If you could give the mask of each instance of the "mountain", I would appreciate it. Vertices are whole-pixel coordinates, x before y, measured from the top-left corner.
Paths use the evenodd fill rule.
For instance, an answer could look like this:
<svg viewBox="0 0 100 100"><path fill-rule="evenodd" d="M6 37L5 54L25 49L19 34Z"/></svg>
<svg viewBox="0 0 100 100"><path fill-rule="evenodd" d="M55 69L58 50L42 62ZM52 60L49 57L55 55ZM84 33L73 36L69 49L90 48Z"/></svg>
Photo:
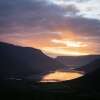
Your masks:
<svg viewBox="0 0 100 100"><path fill-rule="evenodd" d="M16 46L11 44L0 42L0 78L12 76L11 77L15 76L18 77L22 77L26 76L33 75L37 74L38 75L42 73L42 74L46 74L53 71L58 70L60 70L64 68L65 66L54 59L51 58L42 53L39 49L29 48L31 47L26 47Z"/></svg>
<svg viewBox="0 0 100 100"><path fill-rule="evenodd" d="M80 66L84 66L89 63L95 60L96 59L100 58L100 55L88 55L84 56L59 56L56 58L55 59L60 62L67 66L71 67L72 68L79 67Z"/></svg>
<svg viewBox="0 0 100 100"><path fill-rule="evenodd" d="M90 64L92 66L90 67L95 67L95 68L94 72L92 69L92 72L87 73L86 75L82 77L83 78L79 80L81 80L84 79L85 83L89 84L90 85L97 90L99 90L100 93L100 59L99 59L97 60L96 60Z"/></svg>
<svg viewBox="0 0 100 100"><path fill-rule="evenodd" d="M86 73L84 74L89 73L90 73L98 69L99 67L100 69L100 60L98 59L91 62L92 63L87 64L84 66L74 69L74 70L78 71L82 71Z"/></svg>
<svg viewBox="0 0 100 100"><path fill-rule="evenodd" d="M62 82L50 83L42 83L26 82L25 80L23 81L14 81L10 82L12 81L7 81L5 82L6 84L3 83L3 87L0 87L0 92L1 90L0 94L2 95L0 95L4 100L6 97L11 100L11 98L16 98L20 100L20 99L23 100L31 99L32 100L41 100L41 98L45 100L61 100L74 99L72 98L76 99L80 99L78 100L82 99L83 100L83 99L88 100L86 99L91 100L100 100L100 68L98 67L97 69L92 72L89 73L82 77L75 79L67 81ZM96 60L91 63L94 65L100 66L100 60ZM1 80L0 83L1 85Z"/></svg>
<svg viewBox="0 0 100 100"><path fill-rule="evenodd" d="M55 98L60 97L61 99L66 97L67 99L70 95L71 97L78 96L82 96L91 97L95 95L100 95L100 59L98 58L89 63L77 70L83 70L89 72L82 76L82 77L67 81L62 82L50 83L35 83L34 80L30 82L29 80L20 80L20 77L35 76L36 74L39 75L42 73L44 73L44 75L51 72L52 71L61 70L66 67L60 63L56 60L49 57L42 53L40 50L32 48L26 47L17 46L10 44L1 42L0 45L0 91L1 91L0 93L7 91L7 94L11 92L11 97L14 92L16 96L16 90L20 95L22 92L23 97L26 98L26 96L30 97L30 93L32 97L40 97L41 99L40 95L40 93L42 97L46 97L46 98L50 97L51 98ZM9 77L12 78L14 78L10 76L18 77L17 80L6 80L2 81L1 78Z"/></svg>
<svg viewBox="0 0 100 100"><path fill-rule="evenodd" d="M89 64L87 65L91 65L88 67L92 66L90 67L95 67L94 71L92 71L88 73L87 73L83 76L75 79L61 82L49 83L42 83L38 85L40 86L39 89L46 90L43 92L48 92L46 91L53 93L61 95L64 95L64 97L71 96L75 97L78 96L84 97L84 96L88 98L89 97L97 97L97 95L100 99L100 59L96 59L98 60L95 60Z"/></svg>
<svg viewBox="0 0 100 100"><path fill-rule="evenodd" d="M65 85L68 85L72 88L80 93L84 94L82 93L84 93L92 96L91 92L92 93L96 95L98 95L99 94L100 96L100 59L98 59L94 61L89 64L88 65L88 66L87 65L83 67L85 68L85 67L90 67L91 65L91 68L96 68L94 70L92 69L93 70L87 73L83 76L79 78L64 82L67 84Z"/></svg>

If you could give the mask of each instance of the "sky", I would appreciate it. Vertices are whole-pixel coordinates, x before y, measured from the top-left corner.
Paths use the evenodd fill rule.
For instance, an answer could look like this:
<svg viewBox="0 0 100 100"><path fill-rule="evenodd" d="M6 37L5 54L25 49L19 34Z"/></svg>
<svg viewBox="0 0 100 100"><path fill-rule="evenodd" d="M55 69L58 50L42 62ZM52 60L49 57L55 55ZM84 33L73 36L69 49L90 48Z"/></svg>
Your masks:
<svg viewBox="0 0 100 100"><path fill-rule="evenodd" d="M68 55L75 55L73 56L81 55L96 54L100 54L100 0L0 0L0 41L6 42L18 45L31 47L40 49L46 54L53 57L57 56Z"/></svg>

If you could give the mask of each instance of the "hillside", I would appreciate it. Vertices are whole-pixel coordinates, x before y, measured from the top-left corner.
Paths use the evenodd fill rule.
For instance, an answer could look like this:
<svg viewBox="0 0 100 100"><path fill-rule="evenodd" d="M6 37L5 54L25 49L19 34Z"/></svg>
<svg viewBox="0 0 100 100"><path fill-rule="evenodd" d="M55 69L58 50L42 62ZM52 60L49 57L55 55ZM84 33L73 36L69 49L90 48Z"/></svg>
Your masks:
<svg viewBox="0 0 100 100"><path fill-rule="evenodd" d="M64 64L65 65L70 67L71 68L76 68L81 66L85 66L85 65L90 63L96 59L100 58L100 55L88 55L84 56L59 56L55 59L58 61Z"/></svg>
<svg viewBox="0 0 100 100"><path fill-rule="evenodd" d="M36 74L38 75L42 73L43 74L44 74L57 70L63 69L65 66L57 61L47 56L40 51L40 50L28 47L24 47L12 45L13 44L3 43L1 41L0 46L0 76L1 78L6 77L10 77L8 76L12 77L14 76L18 77L22 77L32 75L36 75Z"/></svg>

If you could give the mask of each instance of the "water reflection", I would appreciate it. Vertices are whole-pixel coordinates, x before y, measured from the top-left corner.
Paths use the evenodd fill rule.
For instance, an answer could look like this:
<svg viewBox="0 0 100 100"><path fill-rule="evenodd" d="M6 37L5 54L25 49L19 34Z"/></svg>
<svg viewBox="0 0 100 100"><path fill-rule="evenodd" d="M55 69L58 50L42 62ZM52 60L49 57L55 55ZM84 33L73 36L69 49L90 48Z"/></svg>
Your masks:
<svg viewBox="0 0 100 100"><path fill-rule="evenodd" d="M42 78L41 82L57 82L61 81L70 80L80 77L84 75L84 72L76 71L69 71L67 72L57 71L46 75Z"/></svg>

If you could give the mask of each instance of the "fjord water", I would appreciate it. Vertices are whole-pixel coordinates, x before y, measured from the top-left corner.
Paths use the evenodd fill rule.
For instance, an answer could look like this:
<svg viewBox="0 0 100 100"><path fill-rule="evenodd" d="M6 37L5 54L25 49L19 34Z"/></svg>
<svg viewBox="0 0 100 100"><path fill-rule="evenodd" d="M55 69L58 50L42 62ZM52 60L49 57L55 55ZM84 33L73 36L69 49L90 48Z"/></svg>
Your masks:
<svg viewBox="0 0 100 100"><path fill-rule="evenodd" d="M61 71L56 71L52 73L50 73L46 75L42 78L41 82L58 82L67 80L71 80L77 78L78 78L84 75L84 72L78 71L69 71L65 72Z"/></svg>

